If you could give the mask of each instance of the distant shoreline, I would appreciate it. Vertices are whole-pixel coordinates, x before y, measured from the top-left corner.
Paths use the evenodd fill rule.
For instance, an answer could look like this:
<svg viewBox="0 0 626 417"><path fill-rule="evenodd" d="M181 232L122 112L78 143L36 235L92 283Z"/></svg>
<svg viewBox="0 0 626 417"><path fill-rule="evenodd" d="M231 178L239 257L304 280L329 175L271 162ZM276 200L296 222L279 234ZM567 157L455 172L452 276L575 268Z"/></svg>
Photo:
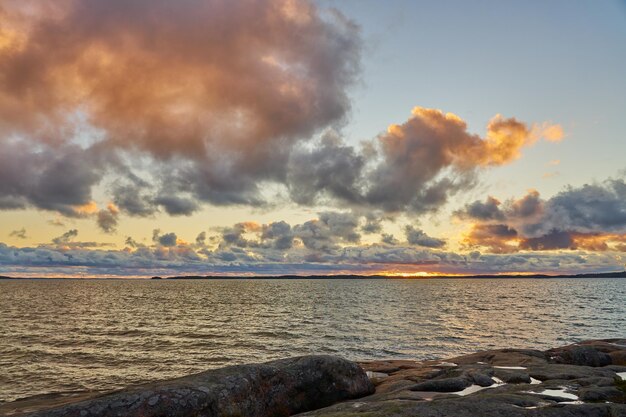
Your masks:
<svg viewBox="0 0 626 417"><path fill-rule="evenodd" d="M71 277L67 278L55 277L18 277L0 276L0 280L58 280L62 279L81 280L125 280L129 279L138 280L214 280L320 280L340 279L359 280L384 280L401 279L405 280L458 279L551 279L578 278L626 278L626 271L619 272L576 274L560 274L556 275L542 274L533 274L529 275L517 274L495 275L491 274L475 275L446 275L418 277L413 276L355 275L284 275L266 276L262 275L254 276L222 276L208 275L204 276L198 275L181 276L159 277L131 277L127 278L117 277Z"/></svg>

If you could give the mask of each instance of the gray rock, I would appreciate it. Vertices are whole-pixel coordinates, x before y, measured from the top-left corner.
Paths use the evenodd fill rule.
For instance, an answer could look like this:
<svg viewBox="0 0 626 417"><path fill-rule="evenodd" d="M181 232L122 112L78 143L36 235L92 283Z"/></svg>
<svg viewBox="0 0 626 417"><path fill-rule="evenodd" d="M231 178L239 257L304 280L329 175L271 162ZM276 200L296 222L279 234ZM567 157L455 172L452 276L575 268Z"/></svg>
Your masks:
<svg viewBox="0 0 626 417"><path fill-rule="evenodd" d="M551 361L556 363L585 366L598 367L609 365L613 362L609 354L602 352L591 346L581 346L573 345L570 346L550 351L548 351Z"/></svg>
<svg viewBox="0 0 626 417"><path fill-rule="evenodd" d="M142 417L233 416L242 417L285 416L330 405L338 401L361 397L373 393L374 388L363 370L355 363L333 356L306 356L259 364L234 366L209 371L183 378L134 387L91 399L29 414L32 417L73 417L78 416L101 417Z"/></svg>
<svg viewBox="0 0 626 417"><path fill-rule="evenodd" d="M613 386L606 386L602 387L588 387L579 389L577 393L581 401L603 401L620 400L624 400L624 393L615 387Z"/></svg>
<svg viewBox="0 0 626 417"><path fill-rule="evenodd" d="M626 417L626 404L565 404L559 405L541 400L517 395L479 395L470 397L426 401L386 401L374 403L343 403L324 409L303 414L300 417L428 417L574 417Z"/></svg>
<svg viewBox="0 0 626 417"><path fill-rule="evenodd" d="M530 375L526 372L521 370L515 370L495 369L495 376L503 381L503 382L511 384L526 383L530 383L531 381Z"/></svg>
<svg viewBox="0 0 626 417"><path fill-rule="evenodd" d="M544 381L549 380L571 380L592 377L606 377L613 378L615 374L612 370L605 368L600 368L583 366L559 364L548 364L546 365L536 366L530 367L527 371L531 377Z"/></svg>
<svg viewBox="0 0 626 417"><path fill-rule="evenodd" d="M615 378L607 377L589 377L587 378L583 378L572 380L571 382L575 383L581 386L593 386L591 385L600 386L613 386L615 383Z"/></svg>
<svg viewBox="0 0 626 417"><path fill-rule="evenodd" d="M460 391L467 387L471 385L471 381L468 379L460 377L452 378L435 379L417 384L410 389L412 391L421 391L444 392L455 392Z"/></svg>
<svg viewBox="0 0 626 417"><path fill-rule="evenodd" d="M474 383L482 387L488 387L494 384L494 383L493 379L489 376L481 373L472 372L471 377Z"/></svg>

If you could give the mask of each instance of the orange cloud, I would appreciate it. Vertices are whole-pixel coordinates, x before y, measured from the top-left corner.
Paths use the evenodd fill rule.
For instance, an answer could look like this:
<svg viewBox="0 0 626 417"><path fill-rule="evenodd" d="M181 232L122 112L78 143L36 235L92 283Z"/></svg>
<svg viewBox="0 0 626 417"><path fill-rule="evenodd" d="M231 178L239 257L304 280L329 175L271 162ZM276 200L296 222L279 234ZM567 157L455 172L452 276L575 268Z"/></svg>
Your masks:
<svg viewBox="0 0 626 417"><path fill-rule="evenodd" d="M467 130L467 124L462 118L452 113L444 113L440 110L420 107L415 107L412 111L411 118L402 125L394 124L389 126L387 133L379 138L385 152L389 154L402 154L409 158L427 159L426 154L436 162L439 161L465 169L469 169L478 166L494 166L506 164L520 157L521 149L534 143L539 137L532 128L514 118L505 118L499 114L492 118L487 127L487 132L484 138L471 134ZM547 126L544 130L551 130Z"/></svg>
<svg viewBox="0 0 626 417"><path fill-rule="evenodd" d="M193 1L176 3L136 0L125 2L91 1L25 2L9 1L0 17L0 126L47 141L62 142L72 136L74 112L83 112L89 124L103 131L106 141L117 147L145 150L161 158L179 154L194 158L218 152L237 153L244 151L248 158L259 164L271 149L262 145L291 142L343 117L349 106L343 87L350 83L357 64L356 28L345 19L323 20L313 3L278 0L225 2L217 1Z"/></svg>
<svg viewBox="0 0 626 417"><path fill-rule="evenodd" d="M462 246L468 249L473 249L480 248L492 253L502 254L515 252L519 250L520 238L516 230L509 227L503 224L473 224L470 230L463 237L461 241Z"/></svg>
<svg viewBox="0 0 626 417"><path fill-rule="evenodd" d="M564 137L564 132L562 127L558 124L552 125L546 122L541 125L535 127L535 134L538 136L543 138L548 141L553 142L557 142L561 141Z"/></svg>
<svg viewBox="0 0 626 417"><path fill-rule="evenodd" d="M89 203L82 205L73 207L73 208L75 215L79 216L83 216L92 215L98 212L98 208L97 204L93 201L90 201Z"/></svg>

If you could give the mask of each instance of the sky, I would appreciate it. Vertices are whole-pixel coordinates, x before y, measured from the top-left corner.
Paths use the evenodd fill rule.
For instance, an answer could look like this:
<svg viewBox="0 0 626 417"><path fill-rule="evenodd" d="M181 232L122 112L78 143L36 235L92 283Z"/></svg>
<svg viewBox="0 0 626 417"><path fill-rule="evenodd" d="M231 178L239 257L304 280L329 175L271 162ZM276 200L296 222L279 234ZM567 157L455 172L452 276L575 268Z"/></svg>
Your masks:
<svg viewBox="0 0 626 417"><path fill-rule="evenodd" d="M365 274L403 275L609 272L626 268L626 2L620 1L584 2L558 1L412 1L178 0L3 0L0 4L0 275L31 277L147 277L155 275L200 275Z"/></svg>

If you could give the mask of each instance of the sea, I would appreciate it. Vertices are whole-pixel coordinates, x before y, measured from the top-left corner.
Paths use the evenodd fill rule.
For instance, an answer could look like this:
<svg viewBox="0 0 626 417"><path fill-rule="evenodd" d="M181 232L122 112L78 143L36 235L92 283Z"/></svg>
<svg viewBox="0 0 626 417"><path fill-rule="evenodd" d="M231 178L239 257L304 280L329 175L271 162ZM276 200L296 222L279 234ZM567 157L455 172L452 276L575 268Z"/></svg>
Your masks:
<svg viewBox="0 0 626 417"><path fill-rule="evenodd" d="M424 359L447 358L480 350L509 347L544 349L588 339L626 337L626 279L506 279L296 279L274 280L253 279L237 280L85 280L73 279L0 281L0 401L5 402L36 395L117 389L132 384L187 375L213 368L311 354L337 355L353 360L392 358Z"/></svg>

